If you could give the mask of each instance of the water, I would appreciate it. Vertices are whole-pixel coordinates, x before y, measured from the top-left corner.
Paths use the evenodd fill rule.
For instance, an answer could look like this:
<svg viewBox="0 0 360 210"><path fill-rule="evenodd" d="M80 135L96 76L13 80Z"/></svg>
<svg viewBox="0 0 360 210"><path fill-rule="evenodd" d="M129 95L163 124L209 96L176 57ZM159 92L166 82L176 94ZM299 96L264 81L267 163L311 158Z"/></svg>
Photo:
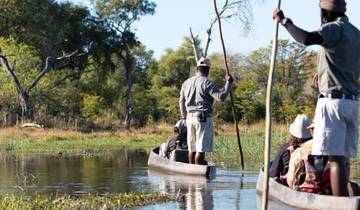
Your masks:
<svg viewBox="0 0 360 210"><path fill-rule="evenodd" d="M177 175L167 175L154 171L149 171L149 179L153 189L162 192L166 192L179 197L182 202L175 202L144 207L140 209L241 209L253 209L257 209L256 196L256 191L255 191L257 176L255 171L242 174L235 170L218 169L216 177L209 180L202 177L192 177Z"/></svg>
<svg viewBox="0 0 360 210"><path fill-rule="evenodd" d="M137 208L146 210L153 209L162 209L166 210L175 209L201 210L216 209L257 209L256 183L258 170L256 166L249 170L249 166L247 165L248 171L241 173L238 168L224 168L218 167L215 179L207 179L203 177L194 177L165 173L148 169L147 164L148 152L144 150L116 150L93 153L89 152L76 156L51 155L23 156L17 157L8 155L0 157L0 192L21 192L27 194L31 194L35 192L76 194L99 193L107 193L142 192L149 193L154 191L163 192L178 197L177 201ZM288 210L293 209L278 203L271 202L268 209L279 209Z"/></svg>
<svg viewBox="0 0 360 210"><path fill-rule="evenodd" d="M191 177L173 174L166 174L152 170L148 170L147 164L148 152L144 150L118 150L94 155L90 153L85 155L77 156L48 155L28 156L19 157L7 156L0 157L0 192L22 192L28 194L35 192L52 193L82 194L91 193L102 193L109 192L113 193L136 192L142 192L149 193L153 191L164 192L174 196L178 196L178 202L169 202L164 204L148 206L139 209L241 209L257 209L255 186L256 188L257 169L240 174L239 170L235 168L231 169L217 168L217 174L215 178L210 180L202 177Z"/></svg>
<svg viewBox="0 0 360 210"><path fill-rule="evenodd" d="M122 150L120 151L105 152L95 155L87 154L79 156L63 156L59 155L47 156L32 156L16 157L6 156L1 158L0 163L0 192L12 192L24 190L25 193L31 193L35 191L40 191L48 193L56 192L65 193L85 193L106 192L119 193L132 191L136 192L142 190L141 186L133 184L134 180L144 180L147 176L146 159L148 154L143 150ZM149 187L149 184L143 187Z"/></svg>

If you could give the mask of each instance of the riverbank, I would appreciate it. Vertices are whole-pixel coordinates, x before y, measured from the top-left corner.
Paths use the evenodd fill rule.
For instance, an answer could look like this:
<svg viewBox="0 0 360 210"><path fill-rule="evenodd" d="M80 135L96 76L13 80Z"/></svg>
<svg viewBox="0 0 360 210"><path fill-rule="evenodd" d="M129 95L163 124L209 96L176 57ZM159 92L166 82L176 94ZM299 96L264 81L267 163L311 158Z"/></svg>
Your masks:
<svg viewBox="0 0 360 210"><path fill-rule="evenodd" d="M96 151L127 148L138 148L149 149L156 146L165 141L170 136L174 135L172 125L161 124L130 131L122 130L102 132L84 133L54 129L32 128L22 128L18 127L4 128L0 129L0 152L4 154L26 155L29 154L42 154L81 155ZM240 157L235 130L233 125L223 124L220 125L215 123L215 145L214 152L207 155L207 159L214 160L217 164L230 166L239 166L240 162ZM251 126L240 126L241 143L246 164L257 168L263 160L264 124L259 123ZM287 125L274 125L272 139L272 158L280 145L285 142L288 135ZM358 158L352 160L351 165L358 173L357 176L360 177L360 155Z"/></svg>
<svg viewBox="0 0 360 210"><path fill-rule="evenodd" d="M91 194L87 195L70 196L62 195L48 195L39 193L29 196L30 195L7 194L0 194L0 209L117 209L130 208L134 207L166 202L170 200L170 197L156 192L147 195L142 193L135 194L131 193L116 194L94 195Z"/></svg>
<svg viewBox="0 0 360 210"><path fill-rule="evenodd" d="M150 149L166 141L168 137L174 135L172 126L164 124L153 126L130 131L120 130L109 132L102 132L84 133L73 131L69 131L54 129L32 128L22 128L18 127L4 128L0 129L0 151L9 154L19 154L23 155L30 154L84 154L84 151L109 150L109 149L136 148ZM240 156L238 148L235 130L232 125L220 125L215 127L215 150L207 157L216 160L221 160L227 162L238 162ZM251 162L258 163L262 161L263 146L264 134L262 124L258 124L250 127L240 127L241 142L244 154L244 159ZM277 148L287 136L286 126L274 126L275 130L273 137L273 148Z"/></svg>

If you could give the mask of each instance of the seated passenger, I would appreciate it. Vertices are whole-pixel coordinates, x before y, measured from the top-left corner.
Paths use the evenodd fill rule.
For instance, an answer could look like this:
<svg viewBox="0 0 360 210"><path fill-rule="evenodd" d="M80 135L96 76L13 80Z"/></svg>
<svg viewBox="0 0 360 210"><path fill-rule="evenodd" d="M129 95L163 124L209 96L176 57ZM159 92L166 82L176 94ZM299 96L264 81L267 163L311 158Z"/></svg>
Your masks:
<svg viewBox="0 0 360 210"><path fill-rule="evenodd" d="M185 123L184 125L184 120L179 120L174 127L174 132L176 135L169 137L166 143L162 143L160 147L160 156L167 158L171 157L170 156L170 154L173 150L178 149L187 150L187 129Z"/></svg>
<svg viewBox="0 0 360 210"><path fill-rule="evenodd" d="M302 174L305 174L305 164L303 160L303 158L310 154L312 149L313 139L307 141L300 145L300 147L295 150L294 151L291 155L289 163L289 167L287 175L283 178L286 178L287 183L290 188L295 189L301 184L303 183L305 176L301 177ZM314 123L311 124L311 125L306 128L309 129L311 136L313 136L314 128Z"/></svg>
<svg viewBox="0 0 360 210"><path fill-rule="evenodd" d="M276 177L280 178L279 182L286 184L286 180L282 177L287 174L289 165L290 158L290 154L296 149L304 142L312 138L310 133L307 127L311 124L311 120L304 114L301 114L296 117L294 121L289 128L290 136L287 143L282 144L279 149L271 165L269 173L269 177Z"/></svg>
<svg viewBox="0 0 360 210"><path fill-rule="evenodd" d="M326 156L318 156L310 155L312 148L313 141L312 139L302 144L291 155L289 165L289 169L286 176L287 180L286 180L289 187L296 190L314 193L330 195L331 194L330 175L330 170L329 163ZM358 184L350 181L348 184L348 191L350 196L360 196L360 189ZM308 128L312 136L314 132L314 122Z"/></svg>

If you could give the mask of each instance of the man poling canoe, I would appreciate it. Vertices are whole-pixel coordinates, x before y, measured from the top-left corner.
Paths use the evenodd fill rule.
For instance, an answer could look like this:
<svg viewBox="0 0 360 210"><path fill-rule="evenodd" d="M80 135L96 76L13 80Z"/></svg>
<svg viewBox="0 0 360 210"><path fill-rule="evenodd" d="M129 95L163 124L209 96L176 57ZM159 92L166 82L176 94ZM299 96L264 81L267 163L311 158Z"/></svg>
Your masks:
<svg viewBox="0 0 360 210"><path fill-rule="evenodd" d="M197 64L198 71L195 76L191 77L184 82L181 89L179 102L181 115L182 119L186 120L187 130L187 141L189 153L189 163L194 164L204 164L205 152L213 152L213 128L211 115L212 113L214 100L220 101L224 101L227 97L231 89L233 79L231 75L229 75L223 91L220 90L212 81L207 78L211 65L210 60L206 58L200 58Z"/></svg>
<svg viewBox="0 0 360 210"><path fill-rule="evenodd" d="M318 53L318 62L317 66L318 84L320 95L317 103L314 121L315 125L314 134L314 142L312 150L312 155L321 155L328 156L330 162L331 172L331 186L333 195L342 196L347 196L347 186L349 175L349 171L346 165L348 158L357 157L358 133L358 96L360 89L359 79L360 75L360 55L357 50L360 49L360 31L350 23L348 18L345 14L346 10L346 2L343 0L320 0L321 16L321 25L319 29L312 32L308 32L298 27L288 18L286 18L281 10L275 10L273 14L273 18L279 21L287 30L295 40L305 45L320 45L320 49Z"/></svg>

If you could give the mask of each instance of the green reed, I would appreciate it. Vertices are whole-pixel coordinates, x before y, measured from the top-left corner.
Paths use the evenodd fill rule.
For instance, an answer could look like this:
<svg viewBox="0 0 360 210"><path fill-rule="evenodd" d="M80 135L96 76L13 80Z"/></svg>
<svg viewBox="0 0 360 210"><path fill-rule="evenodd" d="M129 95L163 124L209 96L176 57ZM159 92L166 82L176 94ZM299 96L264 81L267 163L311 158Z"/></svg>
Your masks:
<svg viewBox="0 0 360 210"><path fill-rule="evenodd" d="M24 210L31 209L57 210L64 209L116 209L131 208L137 206L142 206L151 204L167 202L171 198L158 192L154 192L150 194L138 193L137 194L133 193L113 194L95 195L90 194L84 195L73 196L67 195L48 195L37 193L32 195L14 194L0 194L0 209L20 209Z"/></svg>

